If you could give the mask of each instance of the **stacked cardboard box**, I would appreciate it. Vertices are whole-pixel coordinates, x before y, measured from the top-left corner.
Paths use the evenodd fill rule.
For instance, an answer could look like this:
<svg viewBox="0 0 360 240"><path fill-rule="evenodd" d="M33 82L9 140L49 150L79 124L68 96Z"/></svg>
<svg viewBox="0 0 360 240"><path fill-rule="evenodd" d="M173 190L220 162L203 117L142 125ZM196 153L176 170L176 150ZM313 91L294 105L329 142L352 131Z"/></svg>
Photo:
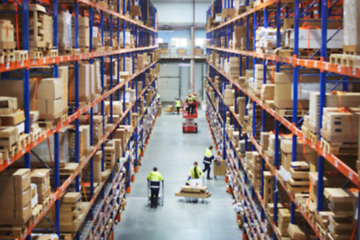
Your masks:
<svg viewBox="0 0 360 240"><path fill-rule="evenodd" d="M0 20L0 58L3 62L4 60L8 61L11 60L12 55L12 51L15 49L16 43L14 39L14 26L11 22L10 20ZM10 59L6 58L10 56Z"/></svg>
<svg viewBox="0 0 360 240"><path fill-rule="evenodd" d="M240 74L240 59L237 57L230 57L229 66L229 73L231 81L233 79L234 79L238 78Z"/></svg>
<svg viewBox="0 0 360 240"><path fill-rule="evenodd" d="M264 174L264 189L263 202L265 206L266 208L268 204L273 202L274 200L274 176L268 171L264 171L263 176Z"/></svg>
<svg viewBox="0 0 360 240"><path fill-rule="evenodd" d="M246 171L251 182L251 184L255 190L255 191L259 191L261 186L261 157L259 153L254 151L255 152L246 152Z"/></svg>
<svg viewBox="0 0 360 240"><path fill-rule="evenodd" d="M64 83L63 79L59 78L47 78L41 80L38 84L37 91L35 107L35 110L39 111L40 114L39 119L47 119L51 120L59 118L62 114L66 112L67 108L64 102Z"/></svg>
<svg viewBox="0 0 360 240"><path fill-rule="evenodd" d="M274 28L269 28L259 27L256 31L256 48L257 52L273 53L276 48L277 40L277 30ZM284 32L280 30L280 47L284 47Z"/></svg>
<svg viewBox="0 0 360 240"><path fill-rule="evenodd" d="M263 72L263 64L256 64L255 67L255 76L254 87L253 91L254 91L256 95L260 96L260 94L263 84L264 84L263 79L264 79ZM266 72L266 84L271 84L271 67L267 67Z"/></svg>
<svg viewBox="0 0 360 240"><path fill-rule="evenodd" d="M241 39L245 38L246 40L246 26L236 26L234 27L233 38L233 46L237 49L242 49L241 43Z"/></svg>
<svg viewBox="0 0 360 240"><path fill-rule="evenodd" d="M115 147L113 146L105 146L104 151L104 156L105 168L108 169L112 170L114 168L115 164Z"/></svg>
<svg viewBox="0 0 360 240"><path fill-rule="evenodd" d="M79 21L78 39L78 44L79 48L89 48L90 41L90 35L89 22L89 18L87 17L79 17L78 23ZM73 41L73 46L75 46L75 32L73 27L72 37Z"/></svg>
<svg viewBox="0 0 360 240"><path fill-rule="evenodd" d="M29 27L30 33L29 38L30 36L29 43L30 49L36 50L43 49L48 49L52 48L53 44L53 33L52 35L53 27L53 22L52 17L47 15L45 7L44 7L39 4L29 4L29 12L30 10L29 19Z"/></svg>
<svg viewBox="0 0 360 240"><path fill-rule="evenodd" d="M229 107L234 105L234 90L232 90L230 85L227 85L225 91L224 99L225 105Z"/></svg>
<svg viewBox="0 0 360 240"><path fill-rule="evenodd" d="M38 199L38 203L40 204L44 203L46 199L50 196L51 191L50 180L50 171L47 169L36 169L31 172L31 183L32 183L36 184Z"/></svg>
<svg viewBox="0 0 360 240"><path fill-rule="evenodd" d="M98 73L95 73L96 69L94 64L86 64L84 63L79 65L79 100L82 101L88 101L91 97L92 93L94 93L95 89L97 89L96 93L98 93L101 89L101 84L99 90L99 82L100 78L98 77ZM74 103L75 99L75 72L71 70L69 81L70 81L69 86L69 101ZM95 79L97 80L95 83Z"/></svg>
<svg viewBox="0 0 360 240"><path fill-rule="evenodd" d="M295 195L296 194L308 194L309 192L309 164L305 161L299 161L299 160L295 162L291 162L290 173L290 177L288 183L288 190Z"/></svg>
<svg viewBox="0 0 360 240"><path fill-rule="evenodd" d="M59 48L62 49L70 49L72 46L72 18L71 20L72 17L70 13L68 12L60 12L58 16L58 29L59 35L58 33L59 39Z"/></svg>
<svg viewBox="0 0 360 240"><path fill-rule="evenodd" d="M31 206L30 169L12 169L1 172L0 177L0 213L0 225L15 225L20 226L26 223L30 218L32 214L31 210Z"/></svg>
<svg viewBox="0 0 360 240"><path fill-rule="evenodd" d="M357 205L358 197L357 191L350 190L339 188L325 188L324 193L325 197L330 201L329 205L329 209L335 214L329 217L329 223L328 230L332 238L339 239L351 239L352 230L354 229L355 220L354 216L357 212Z"/></svg>
<svg viewBox="0 0 360 240"><path fill-rule="evenodd" d="M94 172L94 183L101 183L102 179L102 151L97 151L94 156L93 158L94 160L93 170Z"/></svg>
<svg viewBox="0 0 360 240"><path fill-rule="evenodd" d="M360 108L348 108L345 110L341 108L329 107L325 107L323 111L322 127L321 132L321 136L328 141L332 143L345 143L343 142L356 143L358 140L359 126L359 122Z"/></svg>
<svg viewBox="0 0 360 240"><path fill-rule="evenodd" d="M359 107L360 103L360 93L352 93L350 92L346 93L340 92L342 93L326 93L326 101L325 106L328 107L340 107L340 106L345 108L354 107ZM319 115L320 97L320 93L318 92L310 92L310 100L309 115L308 120L306 127L310 130L315 133L318 133L319 129Z"/></svg>
<svg viewBox="0 0 360 240"><path fill-rule="evenodd" d="M60 202L60 231L63 232L69 233L73 232L77 232L78 228L81 223L79 219L81 212L81 194L78 192L67 192L61 197ZM52 227L51 223L44 218L42 218L36 226L38 228L50 228ZM54 211L53 206L46 214L47 218L54 222L54 215L55 211Z"/></svg>

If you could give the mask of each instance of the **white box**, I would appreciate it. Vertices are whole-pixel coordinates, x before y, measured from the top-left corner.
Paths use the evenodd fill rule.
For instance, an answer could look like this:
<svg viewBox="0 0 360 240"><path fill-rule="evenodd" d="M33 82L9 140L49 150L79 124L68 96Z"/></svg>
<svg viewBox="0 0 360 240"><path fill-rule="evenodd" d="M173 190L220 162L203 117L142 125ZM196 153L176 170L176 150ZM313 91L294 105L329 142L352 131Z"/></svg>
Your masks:
<svg viewBox="0 0 360 240"><path fill-rule="evenodd" d="M203 179L201 178L197 179L190 179L190 187L193 188L199 188L203 187Z"/></svg>

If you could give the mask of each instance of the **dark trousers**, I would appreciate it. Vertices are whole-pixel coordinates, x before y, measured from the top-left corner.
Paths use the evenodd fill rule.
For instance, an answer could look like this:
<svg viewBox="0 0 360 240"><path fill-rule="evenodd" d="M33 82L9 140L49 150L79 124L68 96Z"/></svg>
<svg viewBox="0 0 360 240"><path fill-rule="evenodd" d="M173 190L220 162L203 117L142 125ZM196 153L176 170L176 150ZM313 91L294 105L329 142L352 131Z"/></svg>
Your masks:
<svg viewBox="0 0 360 240"><path fill-rule="evenodd" d="M210 164L204 163L204 167L203 171L204 175L207 170L207 178L210 178L210 174L211 170Z"/></svg>
<svg viewBox="0 0 360 240"><path fill-rule="evenodd" d="M152 206L156 207L158 204L158 200L159 192L160 188L151 188L151 206Z"/></svg>
<svg viewBox="0 0 360 240"><path fill-rule="evenodd" d="M189 104L187 108L187 111L188 115L191 115L191 105Z"/></svg>
<svg viewBox="0 0 360 240"><path fill-rule="evenodd" d="M180 107L176 107L177 113L178 116L180 112Z"/></svg>

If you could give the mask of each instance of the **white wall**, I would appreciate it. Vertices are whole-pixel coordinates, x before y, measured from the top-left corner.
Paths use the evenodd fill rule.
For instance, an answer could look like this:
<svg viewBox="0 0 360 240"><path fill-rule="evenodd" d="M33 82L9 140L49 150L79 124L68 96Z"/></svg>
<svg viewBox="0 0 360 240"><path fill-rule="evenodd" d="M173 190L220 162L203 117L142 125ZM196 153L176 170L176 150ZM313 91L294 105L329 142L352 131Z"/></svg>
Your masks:
<svg viewBox="0 0 360 240"><path fill-rule="evenodd" d="M157 9L158 13L158 23L164 23L187 24L193 22L193 4L190 2L170 2L163 3L165 2L153 2L153 3ZM198 24L206 24L206 12L210 6L210 0L209 3L205 2L195 3L195 22Z"/></svg>

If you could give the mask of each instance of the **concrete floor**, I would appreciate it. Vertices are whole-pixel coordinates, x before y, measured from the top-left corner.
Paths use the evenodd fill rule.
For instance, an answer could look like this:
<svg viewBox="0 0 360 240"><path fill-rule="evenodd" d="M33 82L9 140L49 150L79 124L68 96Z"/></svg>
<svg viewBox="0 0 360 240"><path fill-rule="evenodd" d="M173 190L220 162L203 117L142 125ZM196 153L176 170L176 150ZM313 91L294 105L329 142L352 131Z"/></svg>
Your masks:
<svg viewBox="0 0 360 240"><path fill-rule="evenodd" d="M127 194L127 206L125 211L122 215L122 221L116 226L114 235L116 240L175 240L194 239L199 240L242 239L242 232L237 226L235 213L232 207L232 197L225 192L226 187L223 176L215 180L204 180L212 195L205 203L187 203L181 198L174 195L187 180L188 172L194 161L198 161L200 166L203 167L202 161L206 147L213 143L204 112L200 112L198 121L199 133L195 134L182 134L182 116L170 115L163 114L158 118L145 153L142 165L135 177L135 181L131 187L131 194ZM164 206L153 209L147 207L147 185L146 178L154 166L158 167L165 180L165 195Z"/></svg>

